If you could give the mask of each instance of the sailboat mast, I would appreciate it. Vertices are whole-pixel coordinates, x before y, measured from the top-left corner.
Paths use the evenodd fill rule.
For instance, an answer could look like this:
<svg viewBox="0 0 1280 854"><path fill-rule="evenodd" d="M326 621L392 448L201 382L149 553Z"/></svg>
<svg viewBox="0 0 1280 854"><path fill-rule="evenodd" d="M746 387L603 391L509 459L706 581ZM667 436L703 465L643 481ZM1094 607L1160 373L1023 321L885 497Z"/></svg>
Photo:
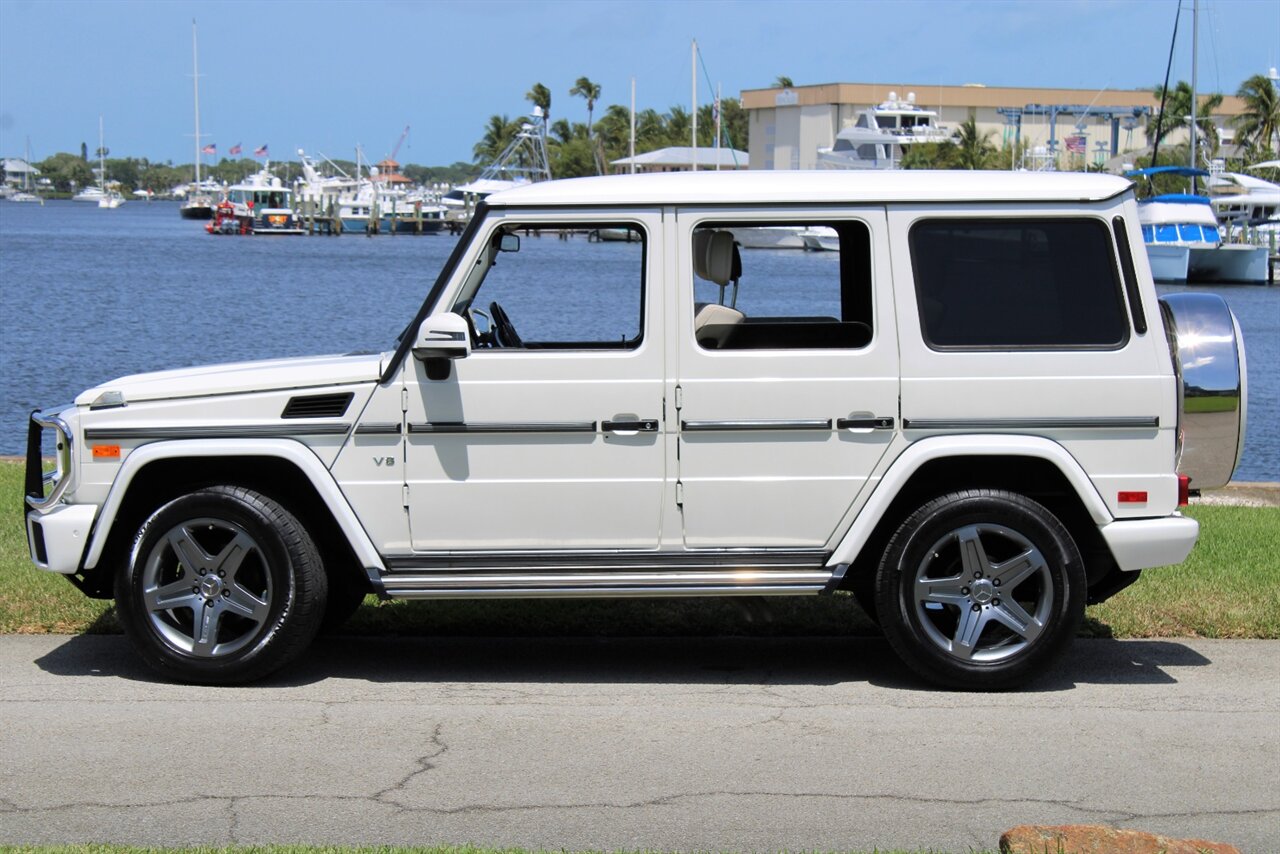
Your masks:
<svg viewBox="0 0 1280 854"><path fill-rule="evenodd" d="M1199 0L1193 0L1192 66L1191 77L1191 120L1190 168L1197 169L1198 155L1198 107L1197 84L1198 34L1198 16ZM1191 181L1191 193L1196 194L1196 177L1192 174Z"/></svg>
<svg viewBox="0 0 1280 854"><path fill-rule="evenodd" d="M630 170L631 174L635 174L636 170L636 165L634 160L635 156L636 113L635 108L635 79L634 75L631 79L630 130L629 148Z"/></svg>
<svg viewBox="0 0 1280 854"><path fill-rule="evenodd" d="M193 44L193 76L195 123L195 181L198 189L201 182L201 143L198 76L198 54L196 32L196 22L193 18L192 30Z"/></svg>
<svg viewBox="0 0 1280 854"><path fill-rule="evenodd" d="M696 172L698 168L697 157L697 46L695 38L692 42L691 57L691 100L692 104L691 117L691 143L692 161L691 170Z"/></svg>
<svg viewBox="0 0 1280 854"><path fill-rule="evenodd" d="M100 127L99 142L99 147L98 151L100 160L100 169L99 173L100 179L100 186L105 193L106 187L105 158L103 118L100 114L99 123Z"/></svg>

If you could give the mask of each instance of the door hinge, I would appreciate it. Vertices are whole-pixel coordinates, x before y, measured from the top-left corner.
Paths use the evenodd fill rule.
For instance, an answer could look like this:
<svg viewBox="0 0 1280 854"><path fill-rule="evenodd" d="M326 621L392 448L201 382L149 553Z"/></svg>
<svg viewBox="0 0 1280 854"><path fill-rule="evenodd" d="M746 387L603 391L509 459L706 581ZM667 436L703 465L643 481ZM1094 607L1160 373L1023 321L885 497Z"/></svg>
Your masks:
<svg viewBox="0 0 1280 854"><path fill-rule="evenodd" d="M676 493L676 505L679 507L683 507L684 501L684 494L683 483L678 480L675 485Z"/></svg>
<svg viewBox="0 0 1280 854"><path fill-rule="evenodd" d="M682 409L683 403L683 397L682 388L680 385L676 385L674 391L674 403L676 410Z"/></svg>
<svg viewBox="0 0 1280 854"><path fill-rule="evenodd" d="M403 505L406 509L410 506L409 497L409 487L406 483L402 488L402 493Z"/></svg>
<svg viewBox="0 0 1280 854"><path fill-rule="evenodd" d="M407 388L402 388L402 412L407 412L408 410L409 393Z"/></svg>

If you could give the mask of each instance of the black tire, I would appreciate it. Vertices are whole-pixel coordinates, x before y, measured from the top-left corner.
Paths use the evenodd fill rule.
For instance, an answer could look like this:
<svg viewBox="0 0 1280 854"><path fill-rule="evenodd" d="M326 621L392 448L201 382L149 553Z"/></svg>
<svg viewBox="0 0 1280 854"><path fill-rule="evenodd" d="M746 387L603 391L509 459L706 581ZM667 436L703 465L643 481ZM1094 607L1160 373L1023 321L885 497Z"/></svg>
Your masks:
<svg viewBox="0 0 1280 854"><path fill-rule="evenodd" d="M126 563L117 574L115 592L118 612L127 636L146 663L167 678L189 683L230 684L257 680L297 657L314 638L325 610L328 581L318 551L303 525L275 500L241 487L215 486L179 497L156 510L139 529Z"/></svg>
<svg viewBox="0 0 1280 854"><path fill-rule="evenodd" d="M1054 515L1037 502L1018 494L991 489L951 493L930 501L908 517L890 539L876 574L876 603L881 626L897 654L915 671L933 683L963 690L993 690L1012 687L1042 672L1073 638L1084 614L1087 591L1081 556L1071 536Z"/></svg>

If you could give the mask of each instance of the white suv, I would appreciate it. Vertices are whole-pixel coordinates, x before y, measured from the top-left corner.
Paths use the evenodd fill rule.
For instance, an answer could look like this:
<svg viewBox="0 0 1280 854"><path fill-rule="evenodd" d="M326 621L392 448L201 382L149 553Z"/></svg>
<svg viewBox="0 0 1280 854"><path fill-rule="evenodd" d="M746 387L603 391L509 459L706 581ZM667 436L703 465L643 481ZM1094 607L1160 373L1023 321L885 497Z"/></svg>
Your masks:
<svg viewBox="0 0 1280 854"><path fill-rule="evenodd" d="M941 685L977 689L1009 686L1040 671L1074 634L1086 604L1114 595L1147 568L1182 562L1197 539L1197 522L1178 514L1190 489L1228 481L1242 445L1245 405L1243 350L1233 316L1218 297L1194 295L1158 301L1141 241L1132 185L1117 178L1071 174L770 172L625 176L540 183L492 196L478 211L393 351L250 363L124 377L85 392L70 406L32 414L27 463L27 529L33 561L97 597L112 597L137 652L166 677L218 684L256 679L299 655L323 624L339 624L369 591L391 598L771 596L853 592L910 667ZM833 253L756 249L804 241ZM57 468L42 478L41 453L56 442Z"/></svg>

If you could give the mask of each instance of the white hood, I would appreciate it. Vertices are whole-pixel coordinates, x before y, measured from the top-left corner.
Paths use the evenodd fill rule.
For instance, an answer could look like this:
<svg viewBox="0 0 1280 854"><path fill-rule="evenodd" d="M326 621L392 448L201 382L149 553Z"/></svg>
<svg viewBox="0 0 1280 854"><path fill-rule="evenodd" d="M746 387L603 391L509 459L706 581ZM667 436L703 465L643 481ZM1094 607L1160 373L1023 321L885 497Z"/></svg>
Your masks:
<svg viewBox="0 0 1280 854"><path fill-rule="evenodd" d="M89 405L105 391L120 392L128 402L311 388L375 381L380 377L386 354L361 354L293 358L204 366L125 376L99 385L82 392L74 402L79 405Z"/></svg>

